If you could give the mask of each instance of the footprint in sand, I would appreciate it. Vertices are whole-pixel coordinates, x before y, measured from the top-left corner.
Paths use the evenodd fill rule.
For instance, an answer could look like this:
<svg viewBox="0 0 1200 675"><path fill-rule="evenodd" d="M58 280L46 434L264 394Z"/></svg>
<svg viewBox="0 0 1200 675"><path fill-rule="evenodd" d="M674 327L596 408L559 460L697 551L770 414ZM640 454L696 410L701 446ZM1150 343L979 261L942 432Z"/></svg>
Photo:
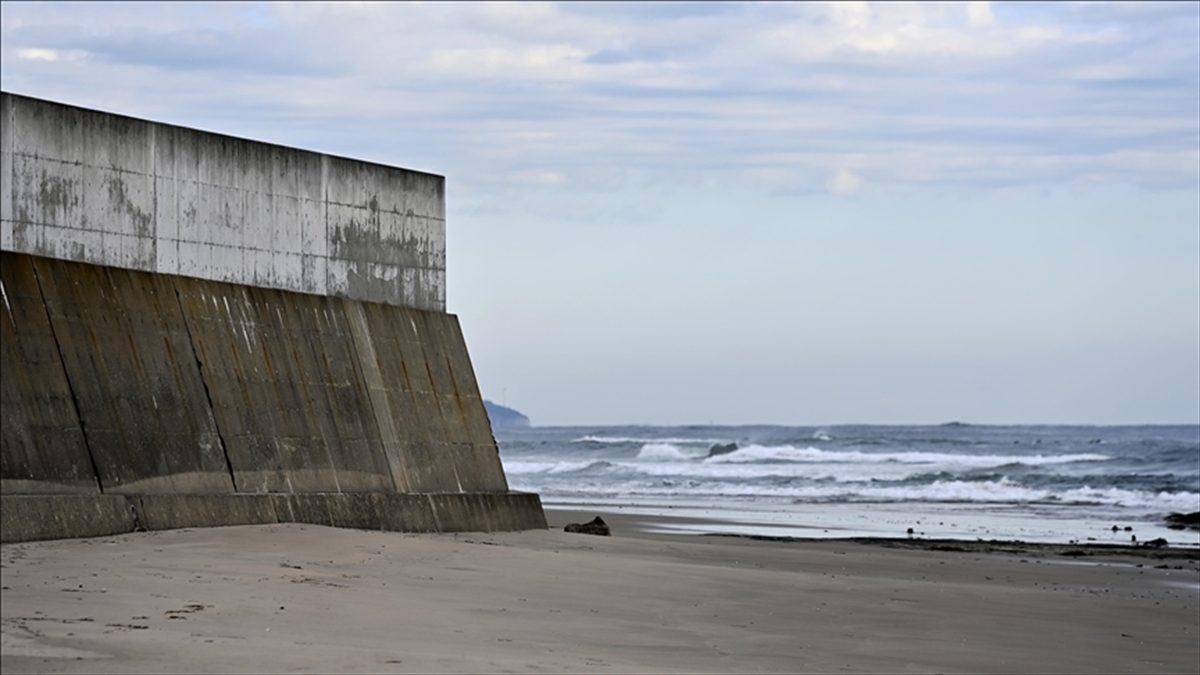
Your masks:
<svg viewBox="0 0 1200 675"><path fill-rule="evenodd" d="M163 613L169 619L186 619L186 614L202 611L207 608L211 608L213 605L206 605L195 603L187 604L181 609L175 610L169 610Z"/></svg>

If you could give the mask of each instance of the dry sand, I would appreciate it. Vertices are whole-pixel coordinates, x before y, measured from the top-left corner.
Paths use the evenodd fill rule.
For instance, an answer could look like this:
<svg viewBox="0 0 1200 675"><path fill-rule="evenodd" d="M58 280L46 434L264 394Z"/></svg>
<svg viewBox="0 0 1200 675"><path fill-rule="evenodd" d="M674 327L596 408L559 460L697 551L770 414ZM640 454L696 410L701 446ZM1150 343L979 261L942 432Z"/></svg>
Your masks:
<svg viewBox="0 0 1200 675"><path fill-rule="evenodd" d="M852 542L769 542L740 538L641 534L634 518L608 517L616 533L611 538L562 533L561 525L584 515L551 510L552 530L502 534L414 535L283 525L186 530L2 546L2 643L0 663L3 672L648 672L1200 672L1200 564L1194 554L1161 559L1108 552L1086 557L1062 557L1061 550L1012 547L1012 552L922 550Z"/></svg>

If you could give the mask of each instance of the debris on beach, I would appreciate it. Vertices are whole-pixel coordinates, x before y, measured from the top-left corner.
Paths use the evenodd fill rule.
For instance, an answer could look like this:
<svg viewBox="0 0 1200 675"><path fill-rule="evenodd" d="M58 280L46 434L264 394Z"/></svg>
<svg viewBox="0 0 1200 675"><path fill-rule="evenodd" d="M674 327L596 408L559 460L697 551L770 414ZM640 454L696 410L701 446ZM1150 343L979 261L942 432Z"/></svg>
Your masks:
<svg viewBox="0 0 1200 675"><path fill-rule="evenodd" d="M597 516L593 520L586 523L575 523L567 524L564 528L564 532L587 534L602 536L610 536L611 532L609 527L601 517Z"/></svg>
<svg viewBox="0 0 1200 675"><path fill-rule="evenodd" d="M1181 530L1185 529L1200 530L1200 511L1188 513L1171 513L1164 518L1167 528L1175 530Z"/></svg>

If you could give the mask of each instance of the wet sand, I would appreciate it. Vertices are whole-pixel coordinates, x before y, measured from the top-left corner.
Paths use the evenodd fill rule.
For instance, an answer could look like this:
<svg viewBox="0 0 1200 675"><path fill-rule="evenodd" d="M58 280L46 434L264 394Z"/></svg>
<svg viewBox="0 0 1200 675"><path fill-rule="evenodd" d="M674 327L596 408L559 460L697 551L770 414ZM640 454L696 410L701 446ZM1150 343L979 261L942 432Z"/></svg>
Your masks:
<svg viewBox="0 0 1200 675"><path fill-rule="evenodd" d="M612 538L563 533L562 525L595 515L554 510L549 531L493 534L417 535L356 531L304 525L278 525L185 530L3 546L0 667L5 672L1195 672L1200 670L1200 562L1193 552L893 541L765 541L739 537L646 534L647 518L603 514L615 530Z"/></svg>

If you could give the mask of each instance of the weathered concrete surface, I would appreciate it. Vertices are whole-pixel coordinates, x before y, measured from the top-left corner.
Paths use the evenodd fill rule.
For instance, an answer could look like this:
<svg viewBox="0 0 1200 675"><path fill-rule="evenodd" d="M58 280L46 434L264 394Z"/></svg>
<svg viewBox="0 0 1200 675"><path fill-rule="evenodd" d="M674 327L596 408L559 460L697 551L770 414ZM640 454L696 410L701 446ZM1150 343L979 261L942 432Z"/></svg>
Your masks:
<svg viewBox="0 0 1200 675"><path fill-rule="evenodd" d="M99 535L128 530L276 522L306 522L356 528L419 531L503 530L545 526L537 495L509 492L457 319L447 314L0 252L2 412L0 492L4 493L5 540ZM54 500L51 493L93 493L101 501Z"/></svg>
<svg viewBox="0 0 1200 675"><path fill-rule="evenodd" d="M97 481L55 337L48 318L31 256L5 256L0 267L0 353L0 493L99 493Z"/></svg>
<svg viewBox="0 0 1200 675"><path fill-rule="evenodd" d="M234 491L197 363L175 294L172 277L35 257L34 266L87 442L103 492L161 492L206 494ZM5 372L20 370L21 362L5 363ZM4 253L4 264L17 255Z"/></svg>
<svg viewBox="0 0 1200 675"><path fill-rule="evenodd" d="M510 494L457 318L445 313L445 202L443 177L161 124L4 93L0 97L0 369L0 480L7 540L110 533L136 527L158 528L293 521L378 529L453 531L546 526L537 496ZM56 499L54 495L96 496L96 501Z"/></svg>
<svg viewBox="0 0 1200 675"><path fill-rule="evenodd" d="M150 494L129 497L129 501L137 516L138 526L146 530L159 530L218 525L235 525L279 523L271 496L267 495L186 495Z"/></svg>
<svg viewBox="0 0 1200 675"><path fill-rule="evenodd" d="M501 493L467 493L459 494L445 493L428 495L438 524L438 531L469 531L477 529L487 531L504 531L545 528L546 522L539 498L536 494L520 492Z"/></svg>
<svg viewBox="0 0 1200 675"><path fill-rule="evenodd" d="M393 458L398 489L402 491L437 492L504 492L507 485L457 320L453 316L426 312L397 312L379 304L359 303L346 311L352 316L362 315L362 321L351 321L351 326L366 326L360 341L371 345L359 349L365 372L378 374L371 378L379 384L373 395L381 407L381 416L393 421L395 436L385 440L385 451ZM363 356L373 354L373 361Z"/></svg>
<svg viewBox="0 0 1200 675"><path fill-rule="evenodd" d="M136 527L136 519L132 506L123 495L11 495L5 494L0 499L0 539L3 543L47 539L103 536L134 531Z"/></svg>
<svg viewBox="0 0 1200 675"><path fill-rule="evenodd" d="M428 532L506 531L547 528L544 513L537 494L512 492L499 493L405 494L376 492L370 493L249 494L200 495L7 495L0 499L0 541L11 542L64 538L103 536L140 530L159 530L198 527L295 522L366 530Z"/></svg>
<svg viewBox="0 0 1200 675"><path fill-rule="evenodd" d="M444 177L126 117L3 92L0 123L0 249L95 264L377 302L436 311L445 311L445 230Z"/></svg>
<svg viewBox="0 0 1200 675"><path fill-rule="evenodd" d="M377 425L362 378L357 372L353 343L347 335L341 305L336 299L179 278L175 279L185 316L203 367L217 421L239 492L321 492L393 490L394 486L381 446Z"/></svg>
<svg viewBox="0 0 1200 675"><path fill-rule="evenodd" d="M15 317L4 326L4 472L0 477L6 492L38 493L85 489L95 473L103 492L186 494L388 492L507 492L507 485L455 316L446 314L6 253L0 254L6 296L4 317ZM32 427L47 429L54 444L33 438Z"/></svg>

